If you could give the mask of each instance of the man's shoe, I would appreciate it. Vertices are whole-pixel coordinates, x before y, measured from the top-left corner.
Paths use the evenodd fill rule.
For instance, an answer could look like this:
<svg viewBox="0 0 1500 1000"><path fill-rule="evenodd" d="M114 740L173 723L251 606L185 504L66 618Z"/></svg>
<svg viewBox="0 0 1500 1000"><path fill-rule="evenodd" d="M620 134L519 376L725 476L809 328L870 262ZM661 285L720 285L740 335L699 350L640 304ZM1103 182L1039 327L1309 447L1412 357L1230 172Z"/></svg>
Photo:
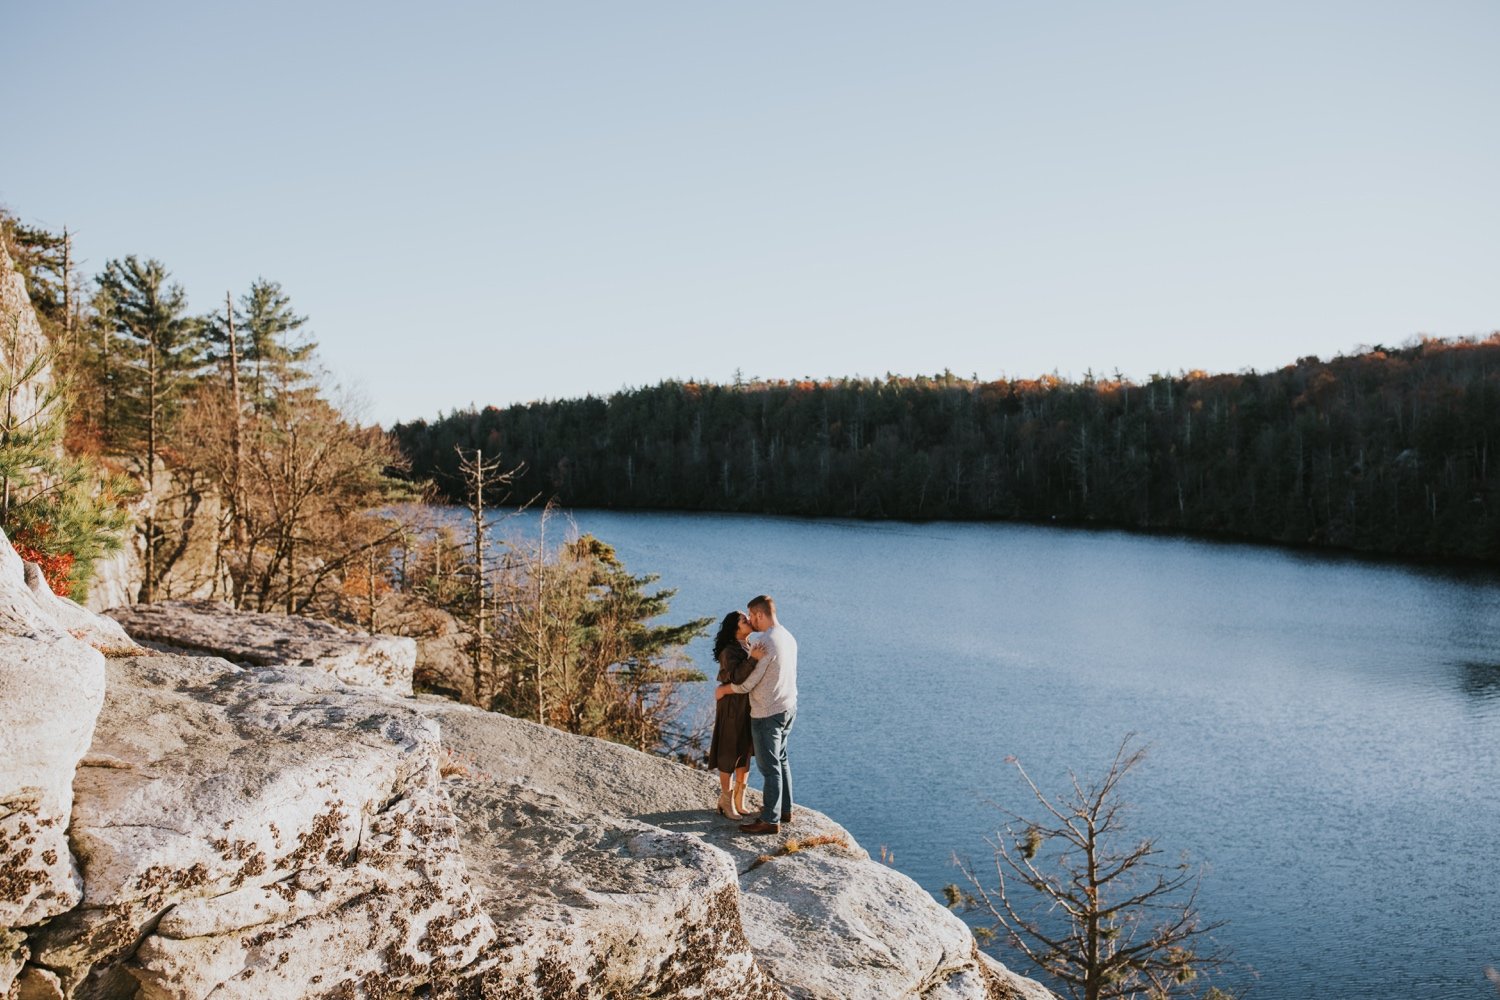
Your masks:
<svg viewBox="0 0 1500 1000"><path fill-rule="evenodd" d="M754 822L742 825L739 828L742 832L750 834L778 834L780 828L778 823L769 823L758 820Z"/></svg>
<svg viewBox="0 0 1500 1000"><path fill-rule="evenodd" d="M794 814L790 812L781 815L780 820L781 823L790 823L792 820Z"/></svg>

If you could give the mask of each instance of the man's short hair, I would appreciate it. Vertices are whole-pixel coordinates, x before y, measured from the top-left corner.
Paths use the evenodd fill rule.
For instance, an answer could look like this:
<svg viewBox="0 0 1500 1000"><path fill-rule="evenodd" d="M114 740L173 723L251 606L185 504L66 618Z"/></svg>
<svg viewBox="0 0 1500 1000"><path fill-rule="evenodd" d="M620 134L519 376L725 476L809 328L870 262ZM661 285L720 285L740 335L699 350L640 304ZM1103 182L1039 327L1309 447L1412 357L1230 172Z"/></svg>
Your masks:
<svg viewBox="0 0 1500 1000"><path fill-rule="evenodd" d="M776 616L776 610L775 603L772 597L763 594L755 597L748 602L747 610L760 610L767 614L773 618Z"/></svg>

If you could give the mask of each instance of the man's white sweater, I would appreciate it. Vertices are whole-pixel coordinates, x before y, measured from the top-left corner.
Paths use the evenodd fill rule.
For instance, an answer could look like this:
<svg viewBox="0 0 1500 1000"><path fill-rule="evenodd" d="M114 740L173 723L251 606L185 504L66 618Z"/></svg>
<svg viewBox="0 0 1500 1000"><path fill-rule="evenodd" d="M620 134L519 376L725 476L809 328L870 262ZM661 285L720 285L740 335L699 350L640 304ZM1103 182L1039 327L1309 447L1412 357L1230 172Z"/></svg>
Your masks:
<svg viewBox="0 0 1500 1000"><path fill-rule="evenodd" d="M731 685L733 691L750 695L750 713L752 718L762 718L795 710L797 699L797 642L785 627L775 624L759 636L753 644L766 649L752 673L740 684Z"/></svg>

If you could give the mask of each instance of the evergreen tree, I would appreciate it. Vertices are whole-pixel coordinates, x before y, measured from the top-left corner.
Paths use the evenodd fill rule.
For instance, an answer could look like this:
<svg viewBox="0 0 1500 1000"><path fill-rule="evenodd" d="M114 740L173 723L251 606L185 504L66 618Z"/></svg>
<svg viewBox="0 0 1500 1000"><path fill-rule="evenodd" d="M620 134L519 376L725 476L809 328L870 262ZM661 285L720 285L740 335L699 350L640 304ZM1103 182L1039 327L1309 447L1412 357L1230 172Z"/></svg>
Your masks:
<svg viewBox="0 0 1500 1000"><path fill-rule="evenodd" d="M483 627L484 669L474 672L471 703L582 735L594 736L696 763L701 761L704 732L680 724L676 684L703 680L703 675L685 666L682 647L705 632L712 620L700 619L677 624L660 624L676 591L647 589L657 578L631 574L608 544L588 535L555 544L548 542L553 510L544 510L536 536L509 540L503 556L485 566L484 588L491 602L481 625L472 614L479 575L474 546L447 529L432 533L413 559L407 559L394 575L406 591L465 620L468 628Z"/></svg>
<svg viewBox="0 0 1500 1000"><path fill-rule="evenodd" d="M980 383L945 373L932 377L746 383L726 386L674 381L590 398L464 411L393 428L417 475L456 498L453 447L500 449L526 467L515 488L579 507L694 509L847 517L1024 519L1193 532L1393 553L1500 561L1500 462L1488 463L1489 444L1500 438L1500 333L1482 339L1420 340L1398 349L1379 347L1327 361L1309 357L1268 373L1154 375L1142 384L1093 376L1074 384L1055 375Z"/></svg>
<svg viewBox="0 0 1500 1000"><path fill-rule="evenodd" d="M241 348L241 363L248 385L248 402L254 413L280 405L291 395L308 388L314 377L310 369L316 349L315 341L297 335L307 321L307 317L296 314L280 283L257 277L241 300L234 319ZM224 332L216 327L214 339L220 344L224 343Z"/></svg>
<svg viewBox="0 0 1500 1000"><path fill-rule="evenodd" d="M122 355L121 341L115 330L110 314L111 300L105 292L96 288L76 317L75 344L66 352L70 361L65 369L69 384L70 402L66 438L72 450L99 454L104 452L121 439L119 424Z"/></svg>
<svg viewBox="0 0 1500 1000"><path fill-rule="evenodd" d="M613 696L593 708L598 717L593 728L645 752L658 748L669 755L697 759L696 733L676 726L676 704L669 694L676 683L705 680L704 676L675 662L681 649L694 639L706 634L713 620L705 617L678 624L650 624L668 612L674 589L646 590L659 579L653 574L634 576L621 562L612 546L586 534L564 548L564 558L578 566L589 583L588 596L577 619L579 634L578 663L584 676L606 684Z"/></svg>
<svg viewBox="0 0 1500 1000"><path fill-rule="evenodd" d="M18 359L16 322L11 318L4 355L12 364L0 368L0 526L24 559L38 563L55 593L83 600L96 560L116 550L130 517L121 502L129 485L119 477L103 476L91 463L66 456L61 445L66 413L62 391L46 377L56 359L56 350L42 352L23 362Z"/></svg>
<svg viewBox="0 0 1500 1000"><path fill-rule="evenodd" d="M28 298L44 331L54 343L65 343L73 328L72 310L76 302L70 236L68 232L54 233L44 228L24 223L4 210L0 210L0 227L13 253L16 268L25 280Z"/></svg>
<svg viewBox="0 0 1500 1000"><path fill-rule="evenodd" d="M142 526L145 534L145 576L139 598L146 603L154 599L159 553L165 542L156 520L154 486L168 433L177 416L187 388L203 370L205 349L202 321L187 315L186 295L178 284L168 284L168 272L158 260L141 261L133 255L109 261L98 283L105 300L104 317L120 348L117 375L118 410L109 444L137 458L148 497Z"/></svg>

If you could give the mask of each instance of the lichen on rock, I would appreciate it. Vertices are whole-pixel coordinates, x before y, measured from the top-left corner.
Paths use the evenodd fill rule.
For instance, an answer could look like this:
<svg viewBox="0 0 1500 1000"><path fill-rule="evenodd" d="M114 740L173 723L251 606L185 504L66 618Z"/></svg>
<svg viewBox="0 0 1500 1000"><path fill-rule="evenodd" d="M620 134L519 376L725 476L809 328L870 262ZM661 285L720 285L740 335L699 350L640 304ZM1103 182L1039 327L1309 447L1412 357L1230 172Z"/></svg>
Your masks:
<svg viewBox="0 0 1500 1000"><path fill-rule="evenodd" d="M26 568L7 540L0 534L0 929L30 926L72 908L81 897L81 884L67 840L68 817L73 801L73 771L90 744L104 692L104 659L99 652L64 629L28 585Z"/></svg>
<svg viewBox="0 0 1500 1000"><path fill-rule="evenodd" d="M434 698L401 698L386 685L355 686L310 663L316 650L371 649L356 636L278 616L253 616L241 630L240 665L215 656L137 648L109 622L55 597L0 543L0 947L0 997L161 1000L448 998L460 1000L537 1000L640 997L753 1000L911 997L926 1000L1047 1000L1051 994L978 953L966 928L909 879L875 862L831 819L801 807L791 831L806 846L752 868L765 844L711 814L713 777L636 751ZM236 614L217 607L210 614L224 636L235 633ZM262 647L283 652L279 665L254 665Z"/></svg>
<svg viewBox="0 0 1500 1000"><path fill-rule="evenodd" d="M288 673L240 668L217 659L157 654L109 661L109 689L94 750L113 764L80 769L72 835L83 857L86 889L83 904L35 936L36 960L60 973L69 989L87 987L126 959L145 996L301 996L313 990L312 977L338 968L357 976L378 975L407 990L426 982L432 967L466 966L494 934L472 899L440 775L437 728L390 699ZM438 920L454 924L447 937L428 933Z"/></svg>

